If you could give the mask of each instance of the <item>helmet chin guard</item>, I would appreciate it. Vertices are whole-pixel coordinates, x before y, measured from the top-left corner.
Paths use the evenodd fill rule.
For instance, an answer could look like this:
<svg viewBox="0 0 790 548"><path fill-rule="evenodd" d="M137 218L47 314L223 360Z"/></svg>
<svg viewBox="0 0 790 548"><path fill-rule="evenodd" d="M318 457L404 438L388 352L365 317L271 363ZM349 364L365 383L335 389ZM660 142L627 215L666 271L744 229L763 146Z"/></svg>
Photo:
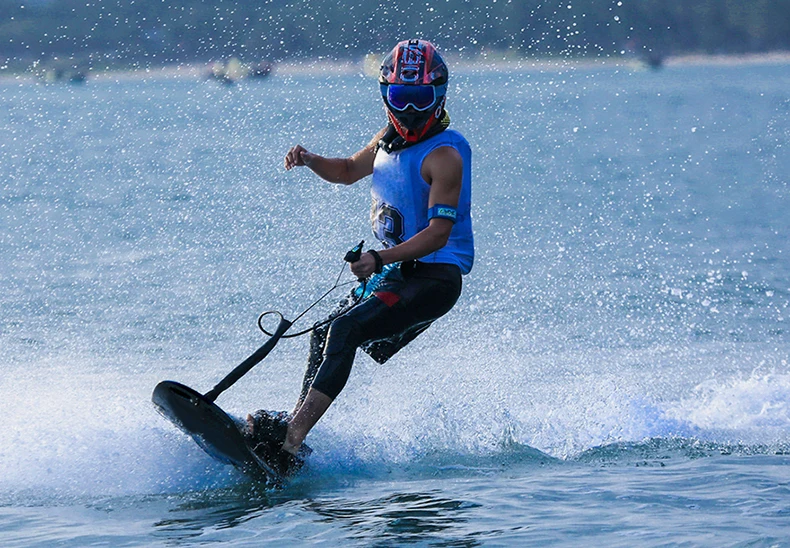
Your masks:
<svg viewBox="0 0 790 548"><path fill-rule="evenodd" d="M409 40L398 43L382 62L379 78L384 102L389 120L403 139L409 143L417 142L431 130L442 118L445 101L446 86L449 74L445 63L432 44L424 40ZM387 89L388 85L409 86L434 86L434 103L420 111L410 106L402 110L396 109L387 99Z"/></svg>
<svg viewBox="0 0 790 548"><path fill-rule="evenodd" d="M443 96L439 104L434 109L426 112L419 112L413 109L408 109L403 112L394 112L389 108L385 108L389 120L403 139L407 142L413 143L418 141L432 129L441 119L443 115L444 98Z"/></svg>

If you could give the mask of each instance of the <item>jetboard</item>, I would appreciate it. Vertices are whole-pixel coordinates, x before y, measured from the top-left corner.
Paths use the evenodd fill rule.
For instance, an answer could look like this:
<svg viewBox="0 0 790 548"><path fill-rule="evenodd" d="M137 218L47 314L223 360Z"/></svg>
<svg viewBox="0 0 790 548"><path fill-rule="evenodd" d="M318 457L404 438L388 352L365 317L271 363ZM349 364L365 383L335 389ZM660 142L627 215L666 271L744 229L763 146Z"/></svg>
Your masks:
<svg viewBox="0 0 790 548"><path fill-rule="evenodd" d="M205 452L218 461L232 465L251 477L264 480L269 484L281 485L285 478L265 462L268 455L253 452L240 429L245 425L238 419L234 419L214 403L218 396L234 384L268 355L292 325L339 285L340 277L333 287L292 321L285 319L280 312L273 311L262 314L257 322L260 329L270 337L264 344L237 366L207 393L202 394L183 384L173 381L162 381L154 389L152 400L159 413L191 437ZM270 314L276 314L280 319L275 332L271 335L260 325L261 318ZM362 251L363 241L345 254L344 261L351 263L359 261ZM302 443L299 456L309 455L311 450ZM360 295L365 293L365 280L358 280L363 284ZM309 329L288 337L301 335L311 331ZM333 316L323 322L327 323L338 316ZM360 303L360 296L354 304Z"/></svg>
<svg viewBox="0 0 790 548"><path fill-rule="evenodd" d="M273 469L249 447L240 429L243 425L238 419L234 419L204 395L183 384L173 381L162 381L154 389L152 400L158 412L191 437L209 455L220 462L232 465L253 479L273 485L281 485L285 479Z"/></svg>

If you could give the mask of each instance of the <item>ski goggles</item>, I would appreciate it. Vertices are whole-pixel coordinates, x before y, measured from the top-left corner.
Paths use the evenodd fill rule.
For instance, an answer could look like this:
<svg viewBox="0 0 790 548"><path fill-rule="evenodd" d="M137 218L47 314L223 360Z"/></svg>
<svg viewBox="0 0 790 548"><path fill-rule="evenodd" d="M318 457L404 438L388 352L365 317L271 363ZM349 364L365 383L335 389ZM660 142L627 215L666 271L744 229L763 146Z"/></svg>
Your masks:
<svg viewBox="0 0 790 548"><path fill-rule="evenodd" d="M443 96L446 89L446 85L437 86L425 85L381 84L381 92L387 104L392 110L399 111L404 111L410 107L420 112L428 110L434 106L438 98Z"/></svg>

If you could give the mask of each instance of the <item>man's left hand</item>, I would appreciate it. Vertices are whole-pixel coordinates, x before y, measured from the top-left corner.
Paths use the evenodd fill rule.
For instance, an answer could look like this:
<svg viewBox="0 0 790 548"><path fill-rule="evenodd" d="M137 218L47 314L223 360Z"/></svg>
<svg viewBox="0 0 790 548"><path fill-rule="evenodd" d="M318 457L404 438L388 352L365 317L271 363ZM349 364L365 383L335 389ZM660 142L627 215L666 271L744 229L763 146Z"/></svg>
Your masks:
<svg viewBox="0 0 790 548"><path fill-rule="evenodd" d="M362 254L359 261L350 264L351 272L360 279L366 279L374 273L376 266L376 262L374 258L371 254L366 252Z"/></svg>

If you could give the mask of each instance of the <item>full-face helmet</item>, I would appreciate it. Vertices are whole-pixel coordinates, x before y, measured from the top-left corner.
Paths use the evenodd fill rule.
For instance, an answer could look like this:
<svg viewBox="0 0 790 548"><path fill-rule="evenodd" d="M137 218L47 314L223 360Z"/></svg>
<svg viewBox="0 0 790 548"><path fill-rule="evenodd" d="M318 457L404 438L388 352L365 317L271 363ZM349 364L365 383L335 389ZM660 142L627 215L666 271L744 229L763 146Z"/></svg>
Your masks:
<svg viewBox="0 0 790 548"><path fill-rule="evenodd" d="M443 116L448 75L447 67L442 58L430 42L423 40L408 40L398 43L382 62L379 78L380 87L389 120L406 142L417 142L431 130Z"/></svg>

